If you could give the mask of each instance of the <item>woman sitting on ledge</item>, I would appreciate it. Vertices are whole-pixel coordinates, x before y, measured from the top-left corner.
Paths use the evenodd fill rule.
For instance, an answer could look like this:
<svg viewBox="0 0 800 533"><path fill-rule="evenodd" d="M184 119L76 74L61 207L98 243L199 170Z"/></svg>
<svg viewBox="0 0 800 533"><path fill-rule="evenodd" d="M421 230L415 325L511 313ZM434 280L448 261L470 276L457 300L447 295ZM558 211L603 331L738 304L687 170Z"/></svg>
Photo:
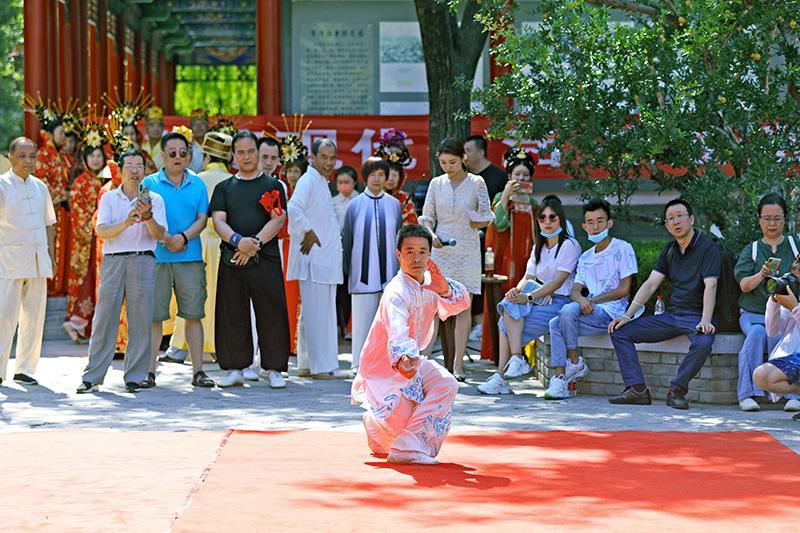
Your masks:
<svg viewBox="0 0 800 533"><path fill-rule="evenodd" d="M762 390L770 392L771 398L775 401L784 395L800 393L800 306L791 288L787 286L787 294L774 294L768 300L766 308L765 323L767 335L772 337L781 335L781 339L770 355L770 360L756 368L753 375L754 383ZM797 276L800 272L800 262L796 261L792 265L792 272ZM793 418L800 421L800 414L796 414Z"/></svg>

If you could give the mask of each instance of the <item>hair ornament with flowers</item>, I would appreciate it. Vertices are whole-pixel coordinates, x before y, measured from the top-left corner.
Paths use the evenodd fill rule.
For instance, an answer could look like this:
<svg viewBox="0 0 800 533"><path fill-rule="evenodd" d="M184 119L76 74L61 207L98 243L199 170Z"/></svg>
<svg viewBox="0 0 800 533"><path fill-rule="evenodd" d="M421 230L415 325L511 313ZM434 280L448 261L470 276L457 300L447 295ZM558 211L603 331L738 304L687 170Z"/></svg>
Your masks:
<svg viewBox="0 0 800 533"><path fill-rule="evenodd" d="M525 162L529 163L531 167L535 167L538 163L538 156L528 151L517 145L509 148L504 155L504 164L507 171L508 171L518 164Z"/></svg>
<svg viewBox="0 0 800 533"><path fill-rule="evenodd" d="M70 121L70 127L74 127L75 121L75 117L79 117L81 113L81 107L76 99L69 99L65 106L60 99L55 102L48 99L45 103L39 92L35 98L27 94L24 96L24 110L35 114L43 129L49 129L54 124L59 121L63 123L65 119ZM65 124L65 132L68 126Z"/></svg>
<svg viewBox="0 0 800 533"><path fill-rule="evenodd" d="M379 145L373 154L391 163L405 167L412 163L413 159L405 143L407 136L403 131L396 128L390 128L378 139Z"/></svg>
<svg viewBox="0 0 800 533"><path fill-rule="evenodd" d="M105 127L106 138L110 144L115 158L119 157L123 153L133 148L133 146L129 139L124 136L122 132L124 126L116 116L112 114L108 118Z"/></svg>
<svg viewBox="0 0 800 533"><path fill-rule="evenodd" d="M143 86L140 89L138 95L134 98L132 95L132 88L130 84L125 84L125 95L121 97L117 86L114 87L114 96L113 100L108 94L103 94L102 99L103 103L111 110L109 118L114 117L122 127L133 125L135 126L145 115L145 111L152 105L153 101L152 97L145 93Z"/></svg>
<svg viewBox="0 0 800 533"><path fill-rule="evenodd" d="M84 145L94 149L103 147L108 141L103 123L100 118L104 113L97 114L96 106L87 106L86 112L83 116L82 122L79 134Z"/></svg>
<svg viewBox="0 0 800 533"><path fill-rule="evenodd" d="M183 136L187 141L187 142L191 144L193 140L192 130L188 127L184 125L177 126L173 126L171 133L177 133Z"/></svg>
<svg viewBox="0 0 800 533"><path fill-rule="evenodd" d="M233 136L239 131L239 127L235 121L229 118L223 117L217 117L216 122L209 129L210 132L216 132L223 133L227 135Z"/></svg>
<svg viewBox="0 0 800 533"><path fill-rule="evenodd" d="M282 166L298 160L308 158L308 148L303 144L302 140L312 123L311 121L303 125L304 115L293 114L291 127L285 114L281 114L286 129L282 130L270 123L267 125L272 128L273 132L262 131L263 135L271 138L279 143L279 154Z"/></svg>

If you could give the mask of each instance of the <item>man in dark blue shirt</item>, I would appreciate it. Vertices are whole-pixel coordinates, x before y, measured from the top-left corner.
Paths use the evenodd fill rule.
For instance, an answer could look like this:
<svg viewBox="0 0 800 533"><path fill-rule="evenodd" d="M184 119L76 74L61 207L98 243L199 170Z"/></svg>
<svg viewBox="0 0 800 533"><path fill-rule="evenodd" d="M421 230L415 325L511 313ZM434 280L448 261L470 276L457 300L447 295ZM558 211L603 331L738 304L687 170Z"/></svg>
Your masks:
<svg viewBox="0 0 800 533"><path fill-rule="evenodd" d="M650 404L651 400L634 344L641 342L659 342L684 334L689 337L690 347L670 385L666 404L678 409L686 409L690 406L686 398L689 382L700 370L711 350L714 339L715 327L712 322L716 298L717 282L720 275L721 255L717 245L707 237L694 230L695 218L691 207L685 200L676 199L666 203L664 218L666 228L674 238L662 251L652 272L636 293L625 314L609 323L609 331L626 389L622 393L609 399L611 404ZM670 280L672 291L667 311L661 314L634 319L636 313L656 291L666 277Z"/></svg>

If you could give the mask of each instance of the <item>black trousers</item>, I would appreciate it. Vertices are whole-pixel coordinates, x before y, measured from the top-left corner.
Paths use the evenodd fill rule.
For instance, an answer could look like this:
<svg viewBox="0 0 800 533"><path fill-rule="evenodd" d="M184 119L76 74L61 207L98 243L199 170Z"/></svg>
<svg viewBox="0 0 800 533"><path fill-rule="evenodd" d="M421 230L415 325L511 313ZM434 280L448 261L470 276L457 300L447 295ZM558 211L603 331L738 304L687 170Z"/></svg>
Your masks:
<svg viewBox="0 0 800 533"><path fill-rule="evenodd" d="M215 314L215 349L220 368L224 370L242 370L252 364L254 355L250 310L251 299L254 308L262 368L266 370L287 371L290 346L289 324L280 259L262 256L258 262L242 269L219 264Z"/></svg>
<svg viewBox="0 0 800 533"><path fill-rule="evenodd" d="M341 336L343 337L346 333L347 326L352 312L351 297L348 287L349 287L348 277L345 275L343 283L337 286L336 301L337 325Z"/></svg>

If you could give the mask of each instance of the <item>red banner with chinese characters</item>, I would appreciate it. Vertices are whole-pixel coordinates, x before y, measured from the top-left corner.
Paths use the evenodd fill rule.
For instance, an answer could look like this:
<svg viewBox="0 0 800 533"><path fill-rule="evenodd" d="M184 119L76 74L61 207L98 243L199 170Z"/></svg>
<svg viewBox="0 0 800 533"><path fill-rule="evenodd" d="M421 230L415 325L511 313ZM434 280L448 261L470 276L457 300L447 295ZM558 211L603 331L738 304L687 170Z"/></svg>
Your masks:
<svg viewBox="0 0 800 533"><path fill-rule="evenodd" d="M344 165L352 166L360 172L361 164L377 149L378 139L387 129L396 128L403 130L408 137L406 143L414 159L407 169L408 180L429 179L428 116L303 116L303 124L311 123L304 135L303 142L310 148L315 139L326 137L332 139L338 147L338 167ZM550 141L523 141L523 147L539 155L540 159L534 175L534 179L568 179L559 164L558 155L547 148L545 156L540 154ZM250 116L230 117L238 128L251 130L259 136L264 132L273 133L273 129L267 125L272 124L279 129L278 136L287 132L282 116ZM489 159L495 164L502 167L502 157L508 147L514 145L516 141L510 138L491 142L489 149ZM488 122L485 118L478 117L472 120L472 134L483 134ZM165 117L165 124L168 130L174 125L188 125L188 117ZM293 116L286 116L291 128ZM216 121L212 118L211 125Z"/></svg>

